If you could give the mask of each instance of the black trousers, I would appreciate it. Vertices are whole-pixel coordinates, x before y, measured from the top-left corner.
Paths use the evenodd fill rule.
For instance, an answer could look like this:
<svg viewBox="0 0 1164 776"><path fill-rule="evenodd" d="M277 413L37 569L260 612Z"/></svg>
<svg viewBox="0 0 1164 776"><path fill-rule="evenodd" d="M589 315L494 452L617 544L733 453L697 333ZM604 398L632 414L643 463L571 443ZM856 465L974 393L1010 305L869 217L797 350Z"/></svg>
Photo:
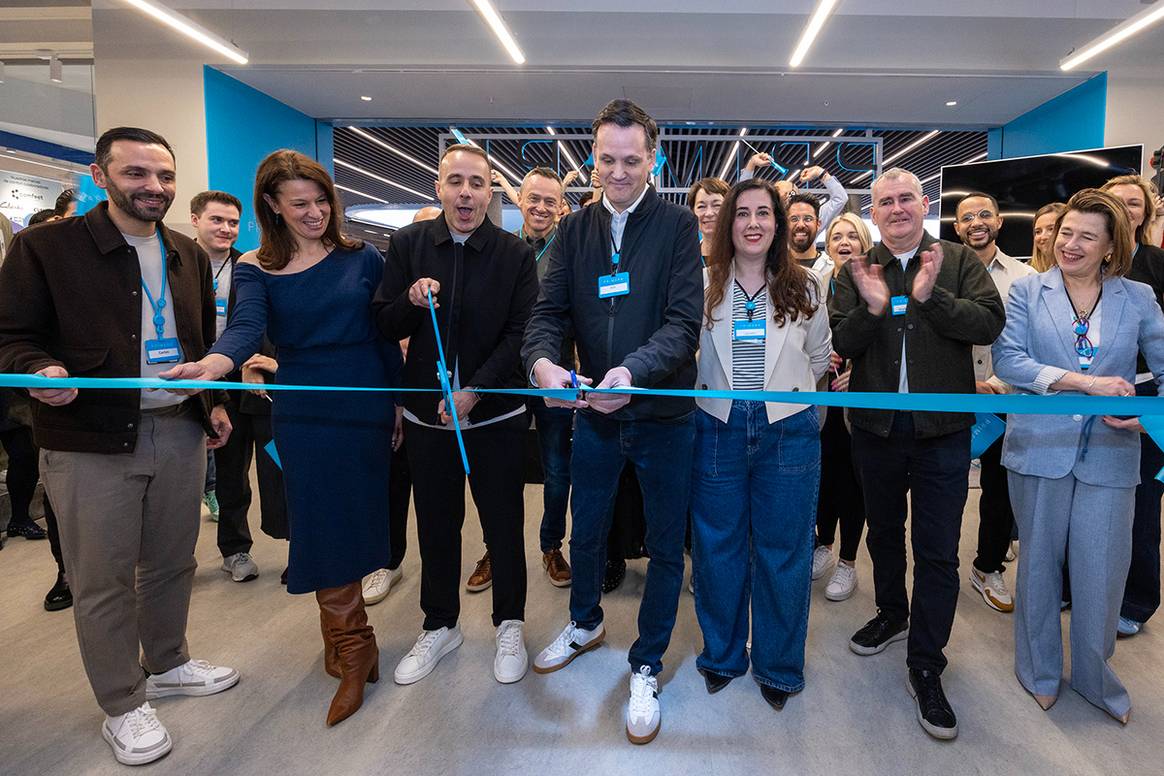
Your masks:
<svg viewBox="0 0 1164 776"><path fill-rule="evenodd" d="M286 501L282 472L264 448L272 439L270 415L242 413L232 403L228 403L227 410L233 429L226 445L214 451L217 470L216 492L220 510L217 539L220 554L225 557L241 552L250 552L253 542L247 518L252 499L249 472L254 458L259 488L261 523L262 531L275 539L285 539L289 536Z"/></svg>
<svg viewBox="0 0 1164 776"><path fill-rule="evenodd" d="M816 546L832 546L835 540L837 526L839 522L841 538L839 557L848 562L855 561L865 523L865 509L863 495L854 466L850 433L845 426L843 408L834 407L828 409L824 426L821 432L821 482L818 500Z"/></svg>
<svg viewBox="0 0 1164 776"><path fill-rule="evenodd" d="M0 432L0 442L8 456L6 483L9 494L11 510L11 524L25 524L32 521L31 508L36 486L39 480L39 452L33 442L31 428L24 426L15 426ZM57 520L46 493L43 497L44 516L50 549L60 573L64 573L63 558Z"/></svg>
<svg viewBox="0 0 1164 776"><path fill-rule="evenodd" d="M465 514L465 476L454 432L404 422L417 519L417 530L421 561L421 607L425 615L423 629L432 630L456 625L459 619L462 551L461 533ZM524 540L524 445L529 418L524 414L463 433L470 469L469 486L482 526L485 544L491 556L493 576L493 623L495 627L505 620L524 620L527 582Z"/></svg>
<svg viewBox="0 0 1164 776"><path fill-rule="evenodd" d="M1010 500L1007 473L1001 464L1003 438L999 437L980 457L980 480L979 521L977 556L973 564L976 569L984 573L1004 570L1004 562L1013 532L1014 518Z"/></svg>
<svg viewBox="0 0 1164 776"><path fill-rule="evenodd" d="M400 566L405 556L407 547L407 522L412 485L411 473L408 462L407 447L407 438L394 450L391 457L389 477L389 522L390 554L389 569L394 570Z"/></svg>
<svg viewBox="0 0 1164 776"><path fill-rule="evenodd" d="M910 618L907 665L911 668L941 673L947 663L943 650L949 639L958 598L958 545L963 511L967 496L970 459L970 429L935 438L916 439L912 413L896 411L888 439L854 428L852 432L853 454L863 488L868 522L867 546L873 563L876 602L880 612L896 619ZM912 612L906 590L906 562L905 531L907 490L911 495L911 534L914 563Z"/></svg>
<svg viewBox="0 0 1164 776"><path fill-rule="evenodd" d="M1161 499L1164 494L1164 484L1154 478L1164 466L1164 454L1147 434L1141 434L1141 484L1136 488L1132 535L1132 556L1120 616L1142 623L1148 621L1160 606L1161 598L1160 573L1161 565ZM1146 383L1147 386L1154 387L1155 383Z"/></svg>

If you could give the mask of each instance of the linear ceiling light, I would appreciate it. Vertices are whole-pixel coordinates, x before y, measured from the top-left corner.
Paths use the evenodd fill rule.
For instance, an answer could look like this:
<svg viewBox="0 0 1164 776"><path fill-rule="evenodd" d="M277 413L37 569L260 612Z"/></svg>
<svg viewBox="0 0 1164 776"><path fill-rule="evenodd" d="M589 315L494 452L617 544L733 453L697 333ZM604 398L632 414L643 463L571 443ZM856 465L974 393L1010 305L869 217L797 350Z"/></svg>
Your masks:
<svg viewBox="0 0 1164 776"><path fill-rule="evenodd" d="M424 198L429 201L435 201L434 197L392 181L375 173L369 171L340 159L333 159L334 164L341 166L386 184L400 189Z"/></svg>
<svg viewBox="0 0 1164 776"><path fill-rule="evenodd" d="M485 151L486 155L493 166L499 169L506 174L515 182L520 185L523 179L522 176L517 175L498 161L495 156ZM478 148L482 147L472 139L467 137L459 130L455 127L450 127L450 130L459 142L462 138L468 144Z"/></svg>
<svg viewBox="0 0 1164 776"><path fill-rule="evenodd" d="M128 4L177 31L241 65L247 64L249 60L248 53L189 19L152 0L125 0Z"/></svg>
<svg viewBox="0 0 1164 776"><path fill-rule="evenodd" d="M378 138L370 133L357 127L346 127L349 131L379 146L436 175L439 175L439 171L435 168Z"/></svg>
<svg viewBox="0 0 1164 776"><path fill-rule="evenodd" d="M934 137L939 134L940 130L933 130L882 161L882 168L888 167L888 165L930 140ZM850 184L855 183L872 174L873 170L869 170L853 179Z"/></svg>
<svg viewBox="0 0 1164 776"><path fill-rule="evenodd" d="M724 165L717 177L724 180L733 161L736 159L736 154L740 145L740 141L736 140L727 155ZM738 136L742 137L746 135L748 128L744 127L739 130Z"/></svg>
<svg viewBox="0 0 1164 776"><path fill-rule="evenodd" d="M827 141L818 146L813 153L813 159L817 158L822 152L832 145L832 141ZM839 128L830 136L834 138L838 137L844 132L844 128Z"/></svg>
<svg viewBox="0 0 1164 776"><path fill-rule="evenodd" d="M373 195L338 184L334 184L336 189L348 192L364 198L379 202L385 204L391 204L386 200Z"/></svg>
<svg viewBox="0 0 1164 776"><path fill-rule="evenodd" d="M838 0L818 0L817 5L805 28L789 62L790 67L799 67L812 44L829 16L837 4Z"/></svg>
<svg viewBox="0 0 1164 776"><path fill-rule="evenodd" d="M582 185L586 185L590 180L585 176L585 172L582 165L578 163L568 150L565 144L560 139L557 143L561 151L573 168L576 168L579 174ZM547 125L546 129L550 135L557 135L552 126Z"/></svg>
<svg viewBox="0 0 1164 776"><path fill-rule="evenodd" d="M1150 26L1164 19L1164 1L1160 1L1133 16L1079 48L1060 61L1060 68L1065 71L1070 70L1101 53L1119 44Z"/></svg>
<svg viewBox="0 0 1164 776"><path fill-rule="evenodd" d="M520 65L525 63L526 59L509 30L490 0L470 0L471 3L483 17L490 28L515 63Z"/></svg>

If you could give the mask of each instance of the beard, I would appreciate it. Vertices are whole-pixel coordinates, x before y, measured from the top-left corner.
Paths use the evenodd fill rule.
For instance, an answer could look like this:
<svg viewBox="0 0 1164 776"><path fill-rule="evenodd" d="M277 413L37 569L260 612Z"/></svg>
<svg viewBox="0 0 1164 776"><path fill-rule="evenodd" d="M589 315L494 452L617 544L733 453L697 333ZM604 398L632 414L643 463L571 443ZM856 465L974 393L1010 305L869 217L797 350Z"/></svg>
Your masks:
<svg viewBox="0 0 1164 776"><path fill-rule="evenodd" d="M811 249L815 241L815 234L811 233L794 233L791 239L791 247L798 252L806 252Z"/></svg>
<svg viewBox="0 0 1164 776"><path fill-rule="evenodd" d="M966 243L971 247L981 248L996 241L1000 230L987 227L986 232L985 239L980 235L967 235Z"/></svg>
<svg viewBox="0 0 1164 776"><path fill-rule="evenodd" d="M106 191L110 199L119 209L137 219L146 222L160 222L168 211L174 198L164 193L158 195L162 202L160 206L151 206L143 204L139 199L139 195L132 195L117 187L112 180L107 178L106 185Z"/></svg>

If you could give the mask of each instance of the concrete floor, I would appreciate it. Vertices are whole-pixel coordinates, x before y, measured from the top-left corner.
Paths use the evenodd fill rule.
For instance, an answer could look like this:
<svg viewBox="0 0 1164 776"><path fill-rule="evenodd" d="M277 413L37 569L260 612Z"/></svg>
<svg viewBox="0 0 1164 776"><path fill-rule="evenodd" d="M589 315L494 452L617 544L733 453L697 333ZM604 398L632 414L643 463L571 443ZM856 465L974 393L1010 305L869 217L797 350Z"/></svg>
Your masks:
<svg viewBox="0 0 1164 776"><path fill-rule="evenodd" d="M989 609L964 579L944 684L959 717L960 735L955 742L936 742L921 731L905 686L904 643L865 659L848 650L847 639L874 611L869 560L863 548L859 560L860 589L850 601L834 603L823 598L823 580L814 586L805 688L780 714L768 709L751 679L743 677L715 696L707 696L694 664L701 642L691 596L684 592L663 678L663 729L655 742L643 748L629 745L622 730L627 681L626 651L635 636L634 624L646 561L631 561L624 586L606 598L608 644L549 677L530 673L517 685L501 686L492 678L493 635L489 593L463 596L464 645L424 680L407 688L393 685L390 674L419 632L419 562L413 533L401 585L369 613L381 647L382 682L370 688L363 711L334 729L324 728L324 715L337 681L324 674L316 606L311 596L288 596L277 580L285 560L285 544L260 536L253 551L263 573L256 581L235 585L219 568L214 525L206 522L197 548L198 568L188 632L192 655L240 668L243 679L235 689L214 697L165 699L155 704L175 740L174 752L148 770L168 774L493 774L497 773L680 774L1093 774L1158 772L1164 753L1164 627L1154 622L1136 638L1120 642L1113 663L1132 693L1134 712L1126 729L1065 687L1052 711L1043 713L1013 677L1012 618ZM17 539L0 552L0 661L0 774L124 774L98 733L101 720L81 667L70 612L46 614L41 602L55 574L47 543ZM529 587L527 644L532 656L554 637L567 619L568 590L553 588L541 574L536 542L541 487L527 488ZM978 491L971 491L962 540L962 574L966 574L976 540ZM467 576L481 551L480 532L469 515L462 567Z"/></svg>

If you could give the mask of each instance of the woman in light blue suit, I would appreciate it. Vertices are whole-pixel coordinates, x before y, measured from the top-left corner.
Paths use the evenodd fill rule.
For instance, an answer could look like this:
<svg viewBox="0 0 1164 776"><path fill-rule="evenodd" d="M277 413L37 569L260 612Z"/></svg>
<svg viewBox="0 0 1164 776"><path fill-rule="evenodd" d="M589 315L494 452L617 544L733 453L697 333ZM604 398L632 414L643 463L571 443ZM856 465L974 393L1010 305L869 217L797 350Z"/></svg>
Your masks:
<svg viewBox="0 0 1164 776"><path fill-rule="evenodd" d="M1011 496L1023 552L1018 568L1015 629L1015 671L1020 682L1045 710L1057 700L1063 663L1060 611L1063 566L1068 565L1073 599L1071 622L1071 685L1078 693L1125 724L1132 708L1128 693L1107 662L1114 651L1117 622L1130 559L1134 493L1139 480L1140 445L1134 419L1011 414L1008 418L1002 463L1008 469ZM1127 214L1119 199L1095 189L1086 189L1073 196L1057 223L1052 247L1057 265L1047 272L1023 278L1011 286L1005 330L992 348L996 373L1004 381L1030 393L1072 392L1106 396L1133 396L1137 352L1142 351L1159 386L1164 375L1164 316L1149 286L1123 278L1131 266L1133 243Z"/></svg>

